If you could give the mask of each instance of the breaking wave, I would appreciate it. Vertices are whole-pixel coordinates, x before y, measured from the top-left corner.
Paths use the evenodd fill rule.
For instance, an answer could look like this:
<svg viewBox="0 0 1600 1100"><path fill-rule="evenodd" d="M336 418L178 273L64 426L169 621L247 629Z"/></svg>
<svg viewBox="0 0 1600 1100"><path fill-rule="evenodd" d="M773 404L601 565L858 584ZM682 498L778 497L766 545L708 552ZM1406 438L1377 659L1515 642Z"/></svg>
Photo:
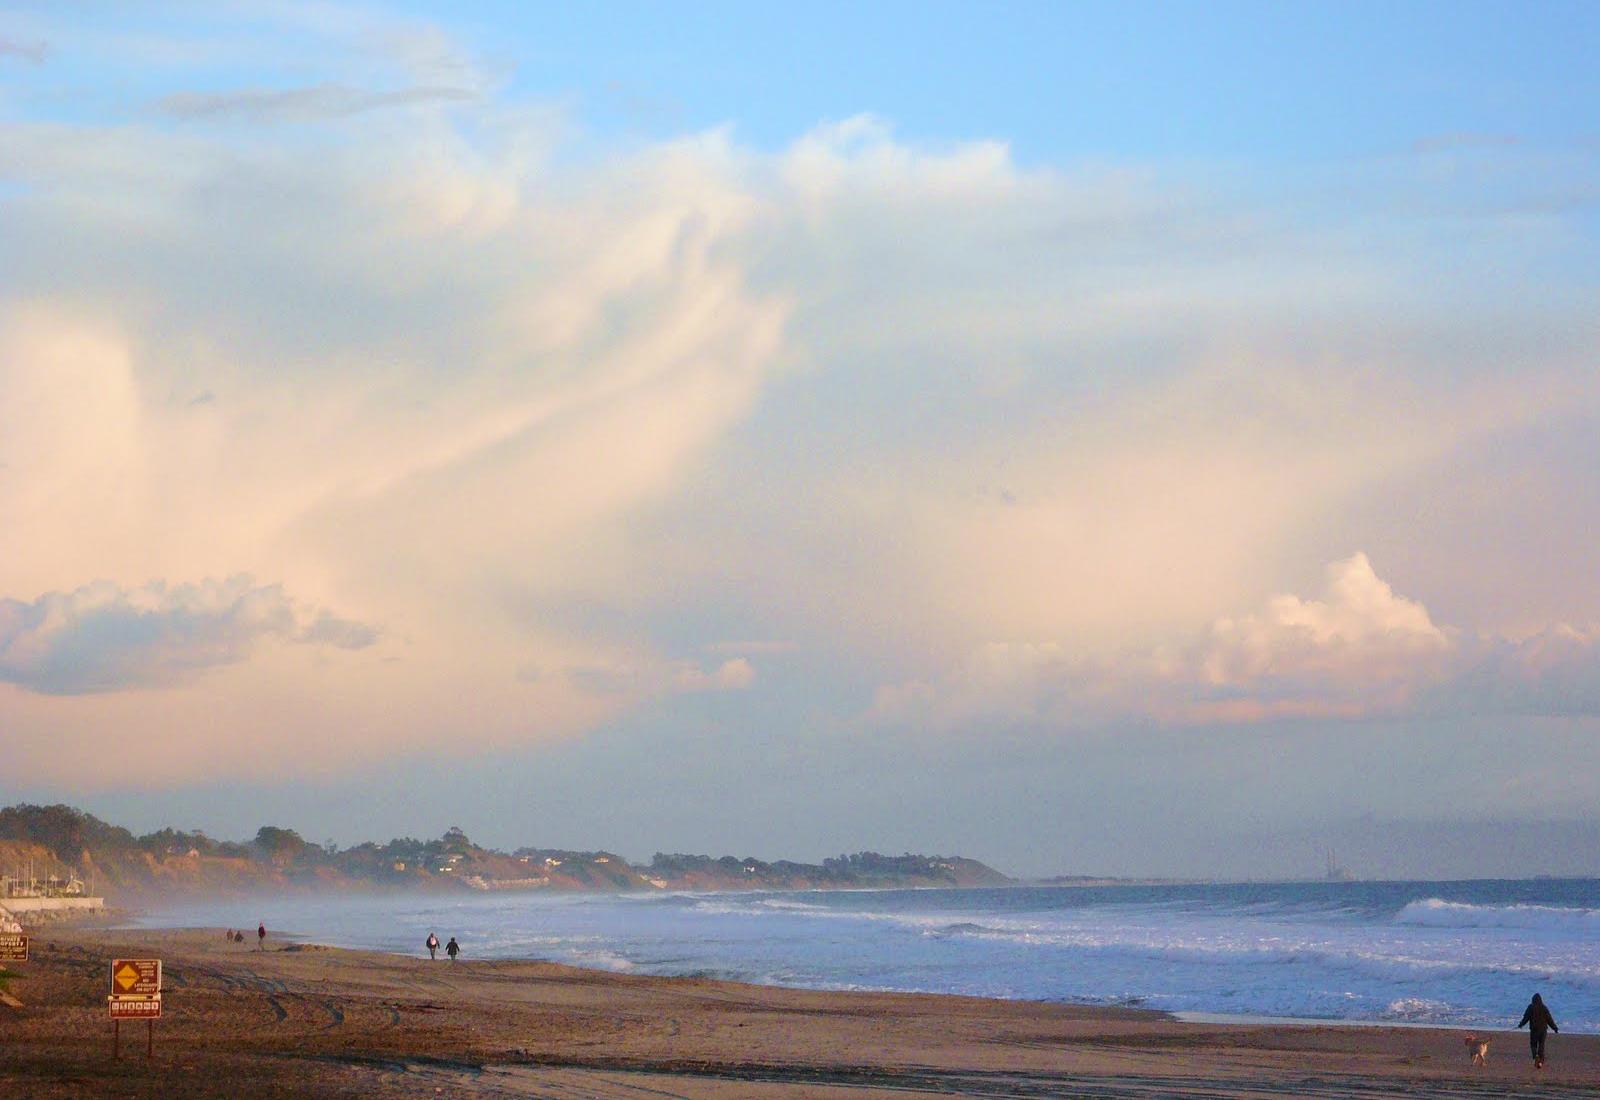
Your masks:
<svg viewBox="0 0 1600 1100"><path fill-rule="evenodd" d="M1495 928L1600 933L1600 909L1559 907L1533 904L1490 905L1447 901L1438 897L1408 903L1395 918L1398 924L1438 928Z"/></svg>

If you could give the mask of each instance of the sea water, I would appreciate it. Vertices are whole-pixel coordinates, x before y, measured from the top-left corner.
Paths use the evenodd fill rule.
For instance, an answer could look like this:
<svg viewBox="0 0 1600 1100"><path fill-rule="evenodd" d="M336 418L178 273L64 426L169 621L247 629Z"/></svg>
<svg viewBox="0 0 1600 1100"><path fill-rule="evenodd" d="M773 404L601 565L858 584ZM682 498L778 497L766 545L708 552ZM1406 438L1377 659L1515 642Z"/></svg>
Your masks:
<svg viewBox="0 0 1600 1100"><path fill-rule="evenodd" d="M1542 993L1565 1032L1600 1032L1600 880L1243 884L805 892L594 894L509 893L343 897L295 896L152 912L140 919L147 925L257 926L338 946L420 954L428 932L459 939L465 958L538 958L641 974L704 976L819 989L920 991L1151 1008L1179 1012L1486 1027L1513 1026L1533 991Z"/></svg>

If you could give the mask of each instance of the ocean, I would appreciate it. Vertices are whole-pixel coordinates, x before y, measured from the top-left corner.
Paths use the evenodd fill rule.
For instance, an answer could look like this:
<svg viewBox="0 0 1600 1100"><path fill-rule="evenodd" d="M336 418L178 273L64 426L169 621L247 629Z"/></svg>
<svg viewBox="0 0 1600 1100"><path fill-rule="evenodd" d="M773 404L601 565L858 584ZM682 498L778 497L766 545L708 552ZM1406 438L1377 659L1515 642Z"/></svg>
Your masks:
<svg viewBox="0 0 1600 1100"><path fill-rule="evenodd" d="M1600 1032L1600 879L1514 881L1238 884L714 894L496 894L310 897L195 905L145 914L140 923L151 926L254 926L334 945L422 955L427 932L457 938L470 959L529 957L641 974L706 976L759 983L838 990L905 990L1150 1008L1186 1013L1502 1028L1513 1026L1533 991L1542 993L1565 1032Z"/></svg>

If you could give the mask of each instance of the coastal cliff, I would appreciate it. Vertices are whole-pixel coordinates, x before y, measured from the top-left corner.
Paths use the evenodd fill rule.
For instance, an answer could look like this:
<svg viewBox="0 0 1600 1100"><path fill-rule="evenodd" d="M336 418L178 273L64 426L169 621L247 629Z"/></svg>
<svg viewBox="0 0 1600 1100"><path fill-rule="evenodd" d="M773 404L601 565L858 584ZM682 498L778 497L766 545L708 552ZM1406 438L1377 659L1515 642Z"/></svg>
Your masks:
<svg viewBox="0 0 1600 1100"><path fill-rule="evenodd" d="M343 891L416 889L448 891L538 890L542 891L779 890L998 886L1013 881L980 861L958 856L885 855L869 851L843 855L814 864L743 857L657 853L648 864L634 864L614 852L523 847L509 853L476 845L457 827L435 840L400 838L343 848L307 841L292 829L266 825L248 842L218 841L201 832L166 829L139 836L71 807L19 805L0 810L0 874L14 875L30 863L38 874L76 874L113 902L125 904L175 896L238 895L284 889Z"/></svg>

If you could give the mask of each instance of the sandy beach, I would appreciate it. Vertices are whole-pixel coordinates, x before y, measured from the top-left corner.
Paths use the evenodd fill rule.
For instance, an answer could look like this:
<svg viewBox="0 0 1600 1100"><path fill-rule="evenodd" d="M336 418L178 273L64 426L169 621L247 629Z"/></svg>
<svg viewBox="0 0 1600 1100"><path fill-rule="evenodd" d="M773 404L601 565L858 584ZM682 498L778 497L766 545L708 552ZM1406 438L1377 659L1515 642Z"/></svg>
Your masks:
<svg viewBox="0 0 1600 1100"><path fill-rule="evenodd" d="M1496 1032L1487 1068L1470 1067L1460 1032L1434 1029L1185 1023L1158 1013L932 995L815 992L702 980L635 977L531 961L435 961L269 940L267 950L224 943L221 930L128 931L43 928L9 990L23 1008L0 1006L0 1083L7 1097L417 1097L421 1096L767 1098L954 1095L976 1097L1391 1097L1579 1096L1600 1094L1600 1036L1551 1036L1550 1066L1537 1076L1527 1060L1525 1032ZM159 955L165 967L165 1017L156 1023L154 1059L146 1063L143 1024L124 1024L122 1058L114 1063L105 1004L111 958Z"/></svg>

